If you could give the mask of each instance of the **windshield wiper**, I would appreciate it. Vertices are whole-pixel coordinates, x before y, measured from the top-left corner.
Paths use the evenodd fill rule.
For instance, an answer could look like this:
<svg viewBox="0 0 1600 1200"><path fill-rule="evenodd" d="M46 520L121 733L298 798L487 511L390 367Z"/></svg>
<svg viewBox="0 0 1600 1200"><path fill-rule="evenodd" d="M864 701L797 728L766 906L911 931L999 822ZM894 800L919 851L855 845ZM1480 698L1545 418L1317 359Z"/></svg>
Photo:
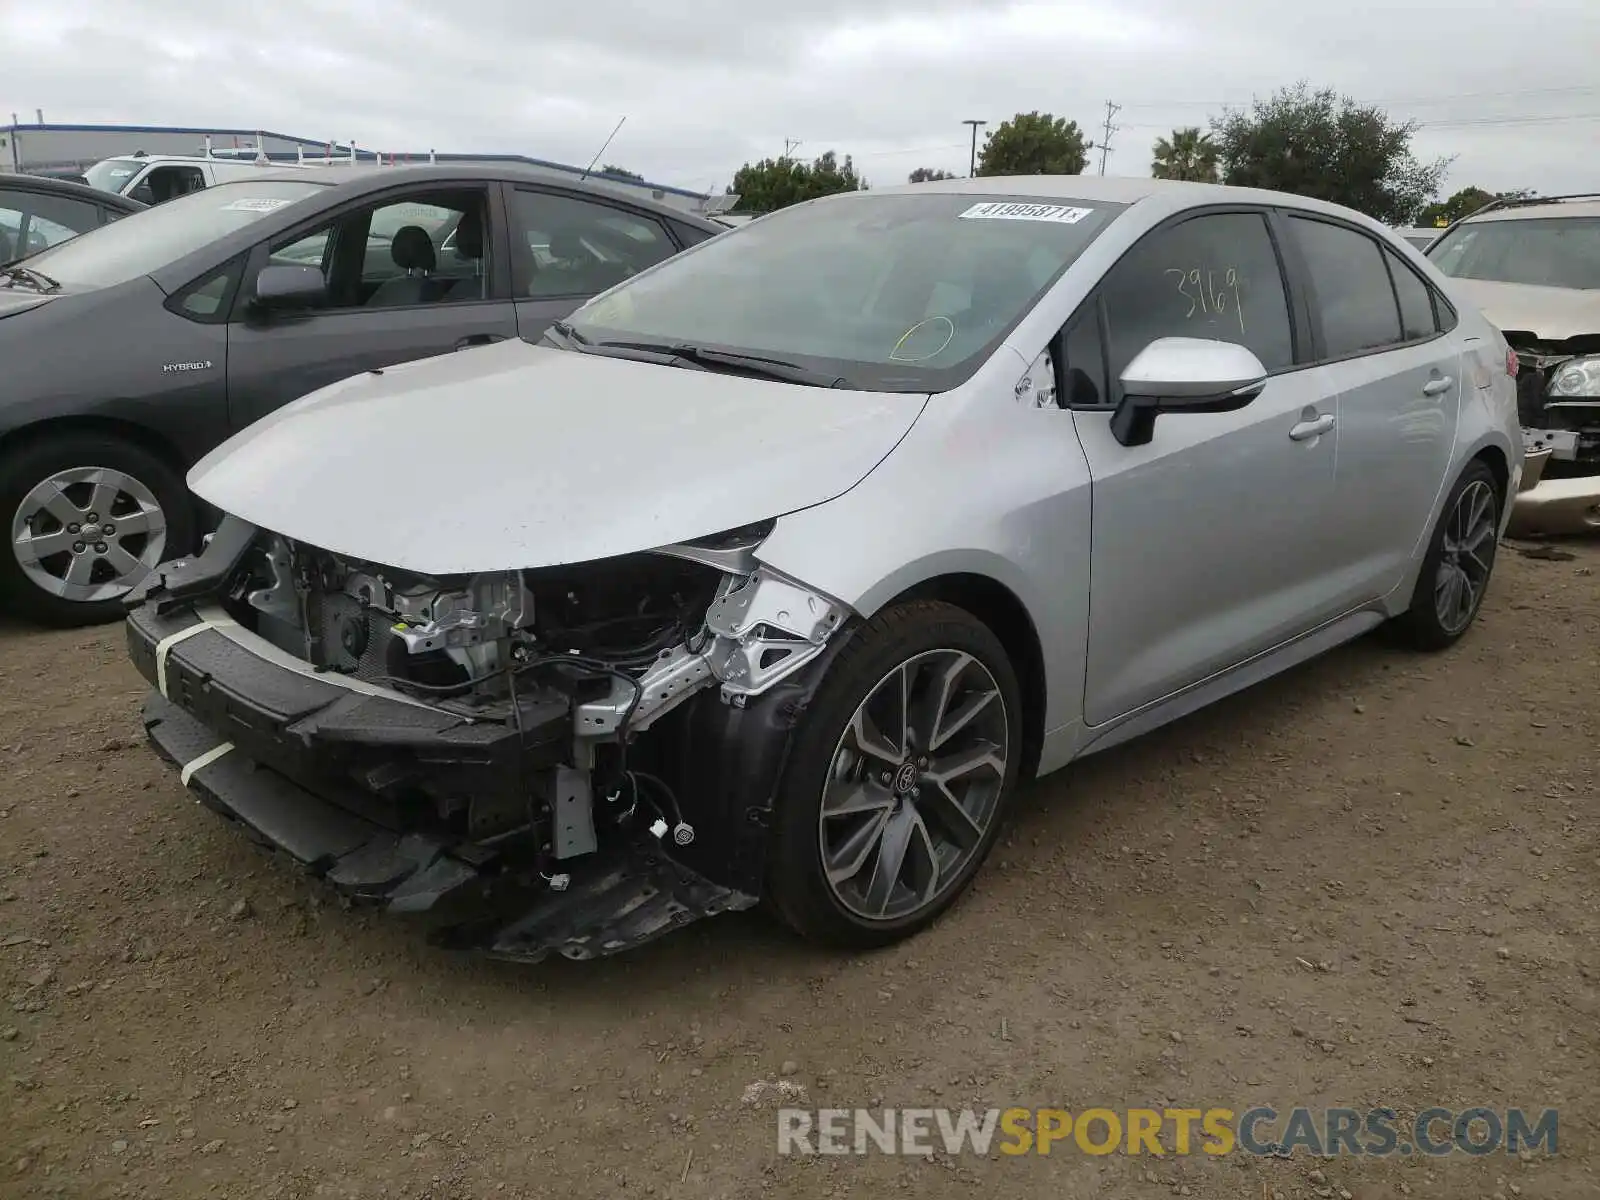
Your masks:
<svg viewBox="0 0 1600 1200"><path fill-rule="evenodd" d="M581 346L587 346L591 344L589 339L577 331L566 320L554 320L547 328L546 333L553 332L565 341Z"/></svg>
<svg viewBox="0 0 1600 1200"><path fill-rule="evenodd" d="M26 282L41 292L52 292L60 289L62 284L43 273L19 264L0 266L0 275L8 279L7 288L14 287L18 280Z"/></svg>
<svg viewBox="0 0 1600 1200"><path fill-rule="evenodd" d="M818 387L831 388L846 382L844 377L817 371L787 360L701 347L686 343L673 344L626 341L604 341L596 344L599 349L613 348L659 354L682 360L707 369L722 367L732 368L757 377Z"/></svg>

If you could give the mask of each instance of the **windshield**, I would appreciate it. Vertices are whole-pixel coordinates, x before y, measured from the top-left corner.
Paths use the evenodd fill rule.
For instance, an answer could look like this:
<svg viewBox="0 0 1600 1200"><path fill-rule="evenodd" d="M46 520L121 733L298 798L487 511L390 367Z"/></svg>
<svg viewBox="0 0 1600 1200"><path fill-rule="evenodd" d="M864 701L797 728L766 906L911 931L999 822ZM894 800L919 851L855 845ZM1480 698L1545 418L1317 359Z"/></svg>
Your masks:
<svg viewBox="0 0 1600 1200"><path fill-rule="evenodd" d="M130 179L146 164L137 159L111 159L99 163L91 167L85 172L84 179L88 185L103 191L120 194Z"/></svg>
<svg viewBox="0 0 1600 1200"><path fill-rule="evenodd" d="M324 185L312 182L262 180L219 185L198 191L92 230L29 259L28 265L59 281L66 289L108 287L153 272L284 206L319 192Z"/></svg>
<svg viewBox="0 0 1600 1200"><path fill-rule="evenodd" d="M1121 205L938 193L855 194L782 209L742 228L717 236L613 289L578 310L568 321L576 336L602 347L609 342L678 344L784 359L865 390L943 391L969 377L1043 293L1122 209Z"/></svg>
<svg viewBox="0 0 1600 1200"><path fill-rule="evenodd" d="M1460 278L1571 289L1600 289L1600 217L1561 217L1472 222L1455 227L1428 251L1428 256L1444 274Z"/></svg>

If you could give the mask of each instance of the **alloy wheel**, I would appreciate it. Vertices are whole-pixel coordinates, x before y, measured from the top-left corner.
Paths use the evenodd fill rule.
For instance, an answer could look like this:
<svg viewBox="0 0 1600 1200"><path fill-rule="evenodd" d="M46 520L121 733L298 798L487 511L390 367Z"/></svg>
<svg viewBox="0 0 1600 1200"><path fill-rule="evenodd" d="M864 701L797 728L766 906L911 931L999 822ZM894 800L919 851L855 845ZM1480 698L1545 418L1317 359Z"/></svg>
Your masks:
<svg viewBox="0 0 1600 1200"><path fill-rule="evenodd" d="M870 921L900 921L936 903L960 878L995 820L1007 772L1009 717L1000 687L987 667L973 655L951 648L921 652L888 673L866 694L837 742L820 806L819 841L825 877L835 900L851 913Z"/></svg>
<svg viewBox="0 0 1600 1200"><path fill-rule="evenodd" d="M1480 603L1490 575L1496 530L1496 506L1494 492L1486 482L1476 478L1461 491L1444 526L1441 555L1434 585L1435 614L1444 632L1454 635L1462 631L1472 619Z"/></svg>
<svg viewBox="0 0 1600 1200"><path fill-rule="evenodd" d="M128 593L161 561L167 540L166 516L150 488L126 472L100 467L78 467L62 470L40 482L24 496L13 517L11 528L12 552L26 577L45 592L67 601L85 603L114 600Z"/></svg>

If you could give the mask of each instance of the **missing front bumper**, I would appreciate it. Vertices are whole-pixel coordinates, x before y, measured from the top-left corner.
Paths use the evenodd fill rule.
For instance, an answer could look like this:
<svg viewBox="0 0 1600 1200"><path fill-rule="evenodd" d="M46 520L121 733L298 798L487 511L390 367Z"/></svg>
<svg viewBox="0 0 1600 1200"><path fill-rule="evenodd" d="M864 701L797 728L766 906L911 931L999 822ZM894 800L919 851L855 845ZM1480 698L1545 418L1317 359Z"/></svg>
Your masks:
<svg viewBox="0 0 1600 1200"><path fill-rule="evenodd" d="M167 698L153 693L145 702L144 721L151 744L180 774L199 802L243 829L256 843L287 858L355 902L377 905L394 912L433 914L429 934L436 945L522 962L537 962L554 953L572 959L590 959L627 951L704 917L753 907L756 897L716 884L671 858L653 839L633 842L586 859L564 891L552 891L523 876L491 849L389 828L320 797L243 754Z"/></svg>

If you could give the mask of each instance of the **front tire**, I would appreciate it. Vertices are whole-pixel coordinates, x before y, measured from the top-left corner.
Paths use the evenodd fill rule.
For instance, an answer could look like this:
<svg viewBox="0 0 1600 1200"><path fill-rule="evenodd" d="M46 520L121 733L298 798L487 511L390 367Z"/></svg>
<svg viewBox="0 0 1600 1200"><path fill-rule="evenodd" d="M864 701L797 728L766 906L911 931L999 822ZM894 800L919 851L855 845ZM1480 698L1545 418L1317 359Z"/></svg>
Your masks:
<svg viewBox="0 0 1600 1200"><path fill-rule="evenodd" d="M800 730L778 792L768 879L768 899L784 921L807 939L855 948L887 944L910 936L933 922L965 889L996 841L1018 774L1022 743L1022 701L1014 670L994 632L966 611L944 602L916 601L894 606L845 636L851 638L834 659Z"/></svg>
<svg viewBox="0 0 1600 1200"><path fill-rule="evenodd" d="M69 627L100 624L122 617L122 599L160 562L188 552L194 540L194 515L182 478L160 458L122 438L95 432L75 431L46 435L0 457L0 532L6 536L0 551L0 595L17 614L48 625Z"/></svg>
<svg viewBox="0 0 1600 1200"><path fill-rule="evenodd" d="M1502 499L1499 482L1485 463L1474 459L1458 478L1443 507L1418 577L1409 609L1396 620L1396 630L1412 648L1434 652L1452 645L1466 632L1477 616L1491 578L1497 549Z"/></svg>

